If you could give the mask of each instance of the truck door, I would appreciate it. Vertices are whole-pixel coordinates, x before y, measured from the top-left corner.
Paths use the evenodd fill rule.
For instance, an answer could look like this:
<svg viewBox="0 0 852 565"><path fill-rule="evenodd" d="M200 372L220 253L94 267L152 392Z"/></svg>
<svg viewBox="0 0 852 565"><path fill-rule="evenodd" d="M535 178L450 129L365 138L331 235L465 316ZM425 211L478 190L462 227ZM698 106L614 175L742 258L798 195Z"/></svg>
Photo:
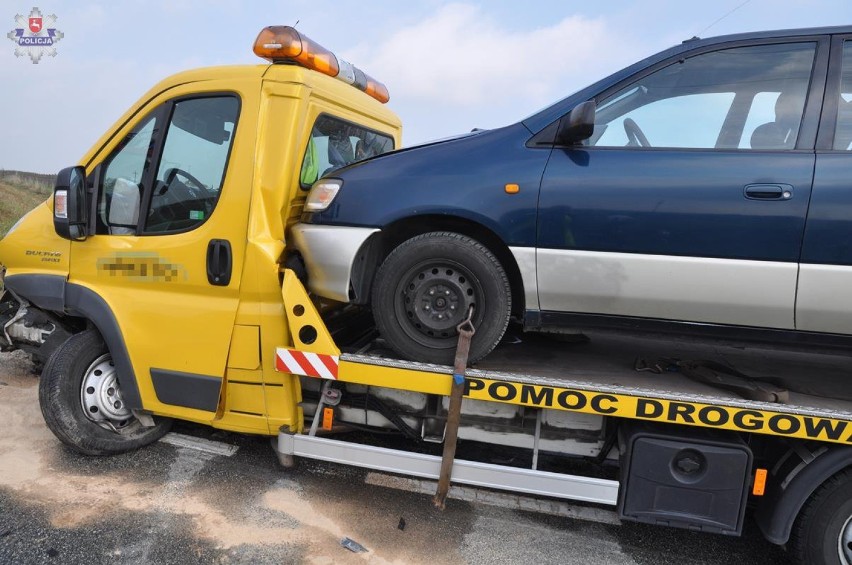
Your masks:
<svg viewBox="0 0 852 565"><path fill-rule="evenodd" d="M852 92L852 37L835 37L832 43L831 64L818 140L813 194L808 216L801 261L796 313L796 327L800 330L852 334L852 216L849 211L852 207Z"/></svg>
<svg viewBox="0 0 852 565"><path fill-rule="evenodd" d="M216 410L238 303L249 209L255 129L250 123L257 110L256 81L243 85L238 80L220 84L213 81L203 83L204 92L198 92L198 84L185 85L155 99L140 110L94 159L88 170L95 193L93 211L96 235L72 244L69 282L88 287L105 301L114 314L133 367L144 409L161 410L190 419L208 421ZM246 127L240 127L240 115L245 116Z"/></svg>
<svg viewBox="0 0 852 565"><path fill-rule="evenodd" d="M597 99L595 133L584 147L554 149L543 179L540 199L537 265L541 309L547 311L601 314L792 329L798 262L813 176L815 124L821 100L827 39L797 40L780 43L734 44L664 62L605 91Z"/></svg>

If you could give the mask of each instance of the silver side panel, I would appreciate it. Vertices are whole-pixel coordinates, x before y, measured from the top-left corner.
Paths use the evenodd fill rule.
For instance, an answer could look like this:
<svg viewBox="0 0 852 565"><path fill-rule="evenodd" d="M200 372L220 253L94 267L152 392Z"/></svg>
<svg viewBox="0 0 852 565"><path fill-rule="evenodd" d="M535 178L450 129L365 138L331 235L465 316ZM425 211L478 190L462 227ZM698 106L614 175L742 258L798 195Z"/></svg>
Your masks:
<svg viewBox="0 0 852 565"><path fill-rule="evenodd" d="M619 485L617 481L562 474L460 460L454 460L451 480L455 483L543 496L612 505L616 505ZM428 479L438 479L441 465L441 457L363 445L311 436L280 433L276 449L279 455L288 456L292 455Z"/></svg>
<svg viewBox="0 0 852 565"><path fill-rule="evenodd" d="M535 248L523 247L509 247L510 250L514 257L519 268L523 283L525 298L525 310L540 310L539 303L538 288L536 268L536 252Z"/></svg>
<svg viewBox="0 0 852 565"><path fill-rule="evenodd" d="M798 292L796 304L796 326L798 330L852 334L852 266L820 265L801 264L800 268Z"/></svg>
<svg viewBox="0 0 852 565"><path fill-rule="evenodd" d="M296 224L291 228L291 243L303 255L309 275L309 290L318 295L343 302L349 302L349 288L352 266L359 249L371 235L381 230L369 228Z"/></svg>
<svg viewBox="0 0 852 565"><path fill-rule="evenodd" d="M798 264L789 263L566 250L539 249L537 253L539 297L542 310L616 315L775 328L794 329L793 314Z"/></svg>

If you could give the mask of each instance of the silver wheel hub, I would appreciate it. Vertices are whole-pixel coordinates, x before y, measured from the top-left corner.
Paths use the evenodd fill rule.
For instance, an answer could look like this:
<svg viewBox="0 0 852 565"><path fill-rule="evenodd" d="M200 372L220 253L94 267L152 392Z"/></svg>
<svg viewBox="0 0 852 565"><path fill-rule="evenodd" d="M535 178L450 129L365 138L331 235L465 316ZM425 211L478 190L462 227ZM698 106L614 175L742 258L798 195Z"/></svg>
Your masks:
<svg viewBox="0 0 852 565"><path fill-rule="evenodd" d="M838 541L838 554L841 563L848 565L852 564L852 517L849 517L846 521L841 531Z"/></svg>
<svg viewBox="0 0 852 565"><path fill-rule="evenodd" d="M130 423L133 417L130 409L125 405L118 386L114 364L109 354L105 354L94 361L87 370L83 378L81 389L81 405L86 416L92 421L108 429L115 430L123 427Z"/></svg>

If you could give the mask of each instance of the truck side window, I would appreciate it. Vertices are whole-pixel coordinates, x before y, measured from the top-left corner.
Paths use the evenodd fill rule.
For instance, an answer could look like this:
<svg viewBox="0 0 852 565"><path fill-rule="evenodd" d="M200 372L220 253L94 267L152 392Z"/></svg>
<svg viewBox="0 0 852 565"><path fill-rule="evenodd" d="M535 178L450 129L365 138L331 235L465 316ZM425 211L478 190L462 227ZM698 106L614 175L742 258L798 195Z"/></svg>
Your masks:
<svg viewBox="0 0 852 565"><path fill-rule="evenodd" d="M184 100L175 103L166 135L162 154L153 187L144 230L146 234L186 231L194 228L203 223L213 212L221 190L239 111L239 100L234 96L219 96Z"/></svg>
<svg viewBox="0 0 852 565"><path fill-rule="evenodd" d="M157 128L157 119L156 114L146 118L124 138L106 162L99 192L96 234L131 235L136 233L143 179L151 163Z"/></svg>
<svg viewBox="0 0 852 565"><path fill-rule="evenodd" d="M836 150L852 151L852 41L845 41L843 47L841 77L841 89L834 143L833 148Z"/></svg>
<svg viewBox="0 0 852 565"><path fill-rule="evenodd" d="M644 147L765 150L794 149L801 122L817 44L809 42L763 45L726 49L702 54L666 66L599 101L594 134L587 145L603 147Z"/></svg>
<svg viewBox="0 0 852 565"><path fill-rule="evenodd" d="M395 148L392 137L373 131L362 126L326 115L321 115L316 120L309 139L300 173L300 183L302 188L306 190L320 177L336 169L360 160L384 153Z"/></svg>

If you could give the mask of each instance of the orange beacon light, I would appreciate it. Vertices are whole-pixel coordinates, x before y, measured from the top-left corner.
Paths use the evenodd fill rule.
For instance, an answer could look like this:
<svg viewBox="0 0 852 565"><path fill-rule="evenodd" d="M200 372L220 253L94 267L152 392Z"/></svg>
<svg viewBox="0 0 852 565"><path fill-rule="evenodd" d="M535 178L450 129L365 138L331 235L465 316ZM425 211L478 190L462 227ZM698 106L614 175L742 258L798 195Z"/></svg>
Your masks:
<svg viewBox="0 0 852 565"><path fill-rule="evenodd" d="M262 30L255 41L253 50L256 55L273 62L291 61L309 69L314 70L338 79L359 89L382 103L389 102L389 93L385 85L377 81L353 65L339 58L334 54L289 26L268 26Z"/></svg>

